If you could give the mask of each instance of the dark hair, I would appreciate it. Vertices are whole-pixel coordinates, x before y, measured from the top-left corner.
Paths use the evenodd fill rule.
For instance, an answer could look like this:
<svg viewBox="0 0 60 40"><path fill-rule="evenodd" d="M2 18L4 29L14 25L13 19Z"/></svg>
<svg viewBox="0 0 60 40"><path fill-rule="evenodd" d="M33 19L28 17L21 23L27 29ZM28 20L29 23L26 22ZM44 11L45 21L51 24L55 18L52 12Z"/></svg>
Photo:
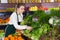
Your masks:
<svg viewBox="0 0 60 40"><path fill-rule="evenodd" d="M25 4L23 3L18 3L17 6L18 9L20 6L25 6Z"/></svg>

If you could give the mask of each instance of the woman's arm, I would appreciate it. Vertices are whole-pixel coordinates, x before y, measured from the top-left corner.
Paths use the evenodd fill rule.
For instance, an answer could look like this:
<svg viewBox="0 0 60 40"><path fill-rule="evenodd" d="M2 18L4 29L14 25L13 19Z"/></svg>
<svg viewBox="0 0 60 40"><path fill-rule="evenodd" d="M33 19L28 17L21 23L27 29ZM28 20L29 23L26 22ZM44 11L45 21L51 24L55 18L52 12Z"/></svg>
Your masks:
<svg viewBox="0 0 60 40"><path fill-rule="evenodd" d="M13 15L9 18L11 19L12 23L16 29L21 30L28 28L27 27L27 25L18 25L17 23L17 19L16 15L17 14Z"/></svg>

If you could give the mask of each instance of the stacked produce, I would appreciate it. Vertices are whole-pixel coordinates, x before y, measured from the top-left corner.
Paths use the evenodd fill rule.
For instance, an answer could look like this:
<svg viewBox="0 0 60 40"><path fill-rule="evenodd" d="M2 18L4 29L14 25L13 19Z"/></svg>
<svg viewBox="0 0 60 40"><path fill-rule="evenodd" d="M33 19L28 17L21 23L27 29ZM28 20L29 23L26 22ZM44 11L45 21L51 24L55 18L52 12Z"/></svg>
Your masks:
<svg viewBox="0 0 60 40"><path fill-rule="evenodd" d="M55 7L53 8L49 8L49 10L55 9L53 10L59 10L59 7Z"/></svg>
<svg viewBox="0 0 60 40"><path fill-rule="evenodd" d="M4 40L23 40L23 38L19 36L17 36L9 35L9 36L4 38Z"/></svg>
<svg viewBox="0 0 60 40"><path fill-rule="evenodd" d="M4 30L0 30L0 37L3 37L4 33Z"/></svg>
<svg viewBox="0 0 60 40"><path fill-rule="evenodd" d="M53 28L52 29L49 23L49 19L54 16L56 16L60 18L60 11L59 13L60 10L52 10L51 9L50 14L46 14L43 10L37 10L39 11L34 11L33 15L26 15L26 18L25 16L23 23L22 21L21 25L25 25L25 24L32 27L34 29L31 31L27 30L23 30L23 34L27 36L33 40L39 40L39 39L42 35L46 34L50 31L52 31L50 30L54 31ZM17 38L18 40L22 40L24 39L20 36L22 35L18 36L15 34L15 35L11 35L14 40L15 40L15 36L17 36ZM6 40L10 39L9 38L9 36L4 39Z"/></svg>
<svg viewBox="0 0 60 40"><path fill-rule="evenodd" d="M10 18L4 19L0 18L0 24L4 24L9 22Z"/></svg>
<svg viewBox="0 0 60 40"><path fill-rule="evenodd" d="M24 40L21 35L22 35L20 30L16 30L16 33L15 34L11 34L7 36L9 37L5 37L4 40Z"/></svg>
<svg viewBox="0 0 60 40"><path fill-rule="evenodd" d="M49 31L51 30L50 25L49 26L48 21L50 17L49 15L45 14L45 12L41 10L40 11L38 10L39 11L34 11L34 14L32 15L27 15L24 20L21 24L22 25L27 24L28 26L32 26L33 30L32 31L24 30L24 34L31 38L33 40L39 40L39 37L44 34L45 34Z"/></svg>
<svg viewBox="0 0 60 40"><path fill-rule="evenodd" d="M27 36L33 40L39 40L39 36L40 38L42 34L43 35L50 31L51 31L51 30L54 31L54 30L51 29L54 29L52 28L51 27L49 23L49 19L54 16L58 16L56 17L60 18L60 10L52 10L51 9L50 14L46 14L43 10L37 10L37 7L35 11L33 7L33 10L31 10L29 11L34 11L34 13L31 13L34 15L26 15L26 18L25 16L23 23L22 21L21 25L25 25L25 24L32 27L34 29L31 31L27 30L23 30L23 34ZM14 34L12 35L13 34L9 35L8 37L5 37L5 40L9 40L9 39L13 40L11 39L15 40L22 40L24 39L20 36L22 35L18 36L18 34ZM32 9L32 8L31 7L31 9ZM57 18L57 20L58 20L58 19ZM9 20L8 19L8 21L9 21ZM11 35L11 38L10 37Z"/></svg>
<svg viewBox="0 0 60 40"><path fill-rule="evenodd" d="M10 11L14 11L14 8L7 8L6 10L12 12Z"/></svg>
<svg viewBox="0 0 60 40"><path fill-rule="evenodd" d="M33 6L29 8L29 11L37 11L38 9L38 7L37 6Z"/></svg>

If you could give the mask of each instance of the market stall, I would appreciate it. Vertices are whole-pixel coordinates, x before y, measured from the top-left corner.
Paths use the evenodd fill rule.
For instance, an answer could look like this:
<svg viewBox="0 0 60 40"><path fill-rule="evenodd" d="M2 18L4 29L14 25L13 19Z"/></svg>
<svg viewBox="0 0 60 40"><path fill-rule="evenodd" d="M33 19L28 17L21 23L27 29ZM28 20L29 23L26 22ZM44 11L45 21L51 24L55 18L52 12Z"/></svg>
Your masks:
<svg viewBox="0 0 60 40"><path fill-rule="evenodd" d="M60 28L60 10L59 7L60 7L60 3L59 3L60 2L59 0L57 1L56 0L52 1L52 0L46 0L44 1L44 0L36 0L36 1L35 0L27 0L25 1L25 0L17 0L15 1L15 0L8 0L7 2L4 3L0 3L0 29L1 31L0 31L0 38L2 40L2 38L4 38L4 40L24 40L21 35L22 35L21 30L16 30L17 33L9 35L8 37L4 37L5 29L7 27L7 25L10 19L9 18L14 10L15 9L15 5L17 5L18 3L24 3L25 4L24 21L23 22L21 22L21 25L28 25L28 26L32 26L33 29L30 31L29 30L23 30L23 34L25 35L25 37L27 37L27 40L57 40L57 39L60 40L59 38L60 38L60 32L59 32L59 28ZM56 35L56 34L58 34ZM51 18L52 18L52 19ZM51 19L51 20L50 19ZM44 37L45 36L45 37ZM51 38L52 37L52 38Z"/></svg>

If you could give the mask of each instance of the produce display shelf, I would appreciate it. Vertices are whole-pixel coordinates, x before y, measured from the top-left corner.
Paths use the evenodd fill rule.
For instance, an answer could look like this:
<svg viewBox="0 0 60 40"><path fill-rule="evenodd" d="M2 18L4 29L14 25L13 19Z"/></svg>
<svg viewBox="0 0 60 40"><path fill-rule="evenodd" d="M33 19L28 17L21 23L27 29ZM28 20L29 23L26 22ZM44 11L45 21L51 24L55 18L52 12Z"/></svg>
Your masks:
<svg viewBox="0 0 60 40"><path fill-rule="evenodd" d="M0 30L6 30L4 29L8 26L6 25L0 25Z"/></svg>

